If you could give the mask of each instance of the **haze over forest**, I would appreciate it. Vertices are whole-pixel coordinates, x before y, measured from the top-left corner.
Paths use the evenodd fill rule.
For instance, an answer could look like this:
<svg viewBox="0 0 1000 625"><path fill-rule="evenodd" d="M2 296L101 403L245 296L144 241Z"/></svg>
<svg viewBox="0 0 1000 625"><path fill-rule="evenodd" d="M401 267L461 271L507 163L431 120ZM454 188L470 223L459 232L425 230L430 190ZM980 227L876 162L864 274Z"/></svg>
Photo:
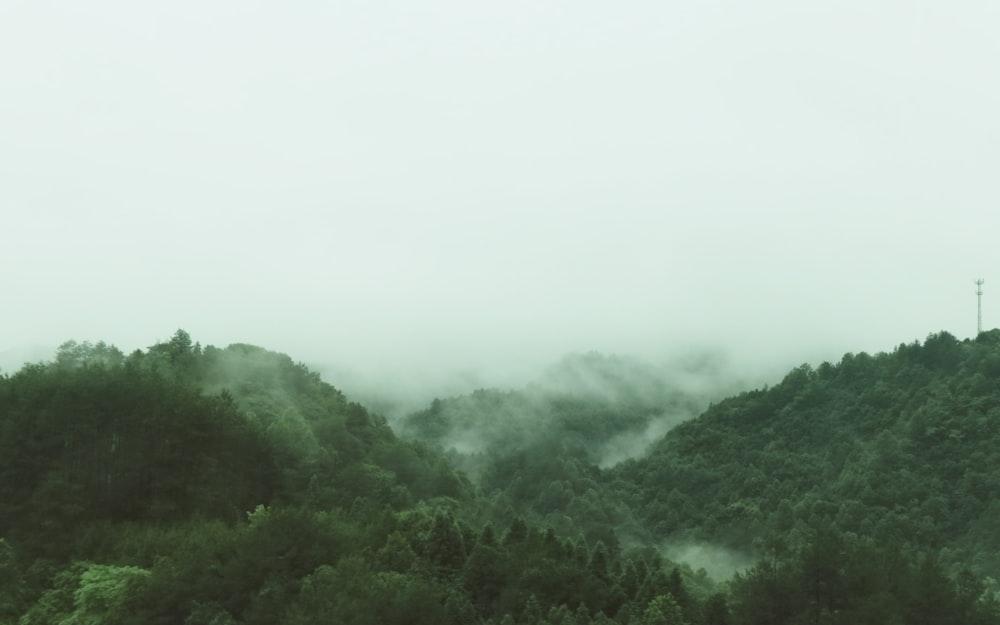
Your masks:
<svg viewBox="0 0 1000 625"><path fill-rule="evenodd" d="M887 350L939 328L967 338L976 328L972 279L986 277L986 315L992 319L990 270L1000 265L995 238L1000 92L990 77L1000 56L998 8L979 2L843 2L827 7L784 0L686 5L643 1L613 6L602 3L344 3L176 2L154 7L115 0L82 4L6 1L0 8L0 198L4 307L0 335L0 365L10 372L23 360L49 356L61 340L107 340L127 351L146 347L180 326L207 344L254 343L291 354L326 371L354 371L380 379L468 380L466 387L524 382L569 353L595 351L639 356L658 364L692 352L723 353L741 376L769 378L799 363L838 359L843 352Z"/></svg>
<svg viewBox="0 0 1000 625"><path fill-rule="evenodd" d="M837 362L798 366L769 388L740 392L706 405L696 374L673 375L633 359L590 353L565 359L534 384L519 390L484 389L435 401L392 422L354 401L289 356L246 344L204 346L180 329L167 340L127 355L108 343L64 343L53 358L0 378L0 625L96 622L112 625L308 625L331 620L350 624L547 625L792 625L809 622L851 625L993 625L1000 622L1000 545L997 540L1000 445L1000 329L963 340L943 331L878 354L845 354Z"/></svg>
<svg viewBox="0 0 1000 625"><path fill-rule="evenodd" d="M276 624L679 625L997 625L1000 614L1000 330L977 331L975 279L985 278L984 327L1000 320L1000 247L996 243L1000 158L1000 4L974 1L711 2L553 2L179 0L156 4L111 0L0 1L0 468L0 625L272 625Z"/></svg>

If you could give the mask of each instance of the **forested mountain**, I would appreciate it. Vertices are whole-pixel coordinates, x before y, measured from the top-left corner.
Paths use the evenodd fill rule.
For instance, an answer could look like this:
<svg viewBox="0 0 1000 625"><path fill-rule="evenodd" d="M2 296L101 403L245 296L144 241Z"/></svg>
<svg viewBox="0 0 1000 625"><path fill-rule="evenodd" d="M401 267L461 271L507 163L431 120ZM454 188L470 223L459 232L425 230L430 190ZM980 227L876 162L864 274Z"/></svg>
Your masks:
<svg viewBox="0 0 1000 625"><path fill-rule="evenodd" d="M410 415L397 424L402 434L425 441L466 456L507 454L524 448L541 439L558 439L565 446L578 448L594 464L608 466L630 456L640 455L648 445L675 424L696 415L707 406L710 398L723 396L717 387L709 387L705 380L711 373L693 367L656 368L641 361L591 352L567 357L545 371L538 381L519 391L483 389L466 396L434 401L428 409Z"/></svg>
<svg viewBox="0 0 1000 625"><path fill-rule="evenodd" d="M965 580L965 594L995 593L1000 572L1000 471L1000 331L994 330L962 343L944 331L923 342L901 345L891 353L845 355L839 363L797 367L774 387L745 392L711 405L699 418L685 420L656 441L647 454L602 471L599 466L601 444L656 413L658 405L632 401L634 394L557 394L485 391L441 402L411 417L406 432L459 452L463 440L500 442L479 453L458 454L458 460L480 469L471 476L489 498L505 501L553 527L572 526L609 543L651 542L664 546L698 546L764 558L762 566L733 583L744 601L770 587L772 602L783 604L789 612L772 622L807 618L818 599L790 579L803 576L813 549L822 549L833 577L823 582L831 594L852 593L855 604L842 594L830 599L823 614L859 620L906 612L905 604L928 593L881 587L873 580L936 579L940 589L947 574ZM895 562L892 569L852 570L860 561ZM861 592L845 580L852 575L868 575L870 590ZM938 611L946 615L956 611L953 594ZM673 407L685 402L679 391ZM660 411L670 405L660 396Z"/></svg>
<svg viewBox="0 0 1000 625"><path fill-rule="evenodd" d="M709 377L715 365L710 360L658 368L638 360L593 353L570 355L545 371L538 381L520 390L479 389L469 395L434 400L427 409L408 415L396 424L402 436L426 442L444 453L473 480L476 486L496 510L513 509L516 513L570 535L582 532L587 538L618 546L620 536L650 538L618 495L602 485L606 478L600 469L628 457L641 455L651 444L677 423L694 417L709 404L709 395L720 384Z"/></svg>
<svg viewBox="0 0 1000 625"><path fill-rule="evenodd" d="M202 348L180 330L170 340L126 356L111 345L66 342L51 362L32 365L0 379L0 623L134 623L138 624L409 623L607 623L612 616L638 623L667 616L692 620L725 612L724 598L709 596L707 582L688 589L677 570L652 550L625 555L618 549L526 522L511 510L495 511L443 457L426 446L397 438L381 417L374 415L286 356L247 345Z"/></svg>
<svg viewBox="0 0 1000 625"><path fill-rule="evenodd" d="M348 506L358 495L400 507L429 496L462 496L464 482L438 457L420 446L398 440L384 422L287 357L243 344L221 349L192 345L186 333L178 332L170 341L126 357L112 346L68 343L61 347L53 364L31 365L4 381L0 402L3 432L0 442L0 485L0 533L16 536L24 531L34 535L40 523L63 535L67 526L98 519L171 521L197 515L233 520L260 503L275 501ZM59 541L46 541L40 548L57 549ZM62 509L47 509L58 501Z"/></svg>
<svg viewBox="0 0 1000 625"><path fill-rule="evenodd" d="M630 491L631 502L658 535L705 539L747 549L764 537L777 536L794 545L806 527L824 527L870 537L882 544L894 542L941 550L945 566L968 566L977 574L1000 577L1000 401L1000 331L993 330L961 343L948 333L933 334L922 344L901 344L893 353L845 355L839 363L798 367L772 388L747 392L715 404L697 419L678 426L654 446L648 456L619 466L613 473L617 483Z"/></svg>
<svg viewBox="0 0 1000 625"><path fill-rule="evenodd" d="M944 332L886 354L845 356L840 363L798 367L776 385L708 404L707 389L629 360L590 354L563 361L536 384L520 391L487 390L438 401L400 422L401 438L380 418L286 356L252 346L202 347L180 330L169 340L127 355L104 343L64 343L54 359L0 377L0 624L82 623L139 624L469 623L526 625L780 623L1000 623L995 580L1000 570L997 444L1000 410L1000 330L961 342ZM663 555L682 542L739 550L758 562L722 585Z"/></svg>

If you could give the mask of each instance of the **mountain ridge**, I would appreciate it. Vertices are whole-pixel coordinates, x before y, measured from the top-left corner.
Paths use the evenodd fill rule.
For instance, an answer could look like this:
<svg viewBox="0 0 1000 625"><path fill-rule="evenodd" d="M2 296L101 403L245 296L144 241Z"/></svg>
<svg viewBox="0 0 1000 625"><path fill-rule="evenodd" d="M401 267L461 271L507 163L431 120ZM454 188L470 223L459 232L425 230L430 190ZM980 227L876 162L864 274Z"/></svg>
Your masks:
<svg viewBox="0 0 1000 625"><path fill-rule="evenodd" d="M408 437L288 356L246 344L203 348L181 329L166 341L128 355L107 344L65 342L53 359L0 376L0 578L0 624L79 622L209 625L306 624L336 616L345 623L430 623L506 625L841 623L1000 623L999 474L1000 442L1000 330L962 341L943 331L885 354L847 354L837 363L796 366L776 384L711 401L703 386L661 378L662 371L624 358L591 353L570 357L547 380L518 390L483 390L435 401L403 420ZM682 421L619 464L602 463L615 436L645 434L670 409L683 413ZM718 584L692 560L714 550L754 556L728 582ZM465 450L452 444L456 432L479 437Z"/></svg>

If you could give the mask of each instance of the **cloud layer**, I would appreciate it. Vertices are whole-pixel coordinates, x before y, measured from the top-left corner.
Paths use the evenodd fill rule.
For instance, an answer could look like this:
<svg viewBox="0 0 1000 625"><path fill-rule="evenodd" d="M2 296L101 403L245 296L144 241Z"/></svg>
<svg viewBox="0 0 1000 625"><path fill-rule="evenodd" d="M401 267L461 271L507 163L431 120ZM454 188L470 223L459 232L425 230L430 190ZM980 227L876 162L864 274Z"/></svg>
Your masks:
<svg viewBox="0 0 1000 625"><path fill-rule="evenodd" d="M569 351L601 350L655 357L689 346L725 347L749 367L836 358L844 351L879 350L943 329L965 337L975 329L974 278L986 277L985 324L991 328L991 270L1000 264L993 240L1000 92L988 78L1000 54L998 9L979 3L847 2L824 8L783 0L678 7L662 3L509 3L488 7L451 2L298 3L294 8L255 2L175 2L161 8L101 0L79 6L56 2L12 2L0 9L0 209L5 301L0 348L102 338L130 350L165 338L180 326L205 343L259 343L302 359L375 369L540 367Z"/></svg>

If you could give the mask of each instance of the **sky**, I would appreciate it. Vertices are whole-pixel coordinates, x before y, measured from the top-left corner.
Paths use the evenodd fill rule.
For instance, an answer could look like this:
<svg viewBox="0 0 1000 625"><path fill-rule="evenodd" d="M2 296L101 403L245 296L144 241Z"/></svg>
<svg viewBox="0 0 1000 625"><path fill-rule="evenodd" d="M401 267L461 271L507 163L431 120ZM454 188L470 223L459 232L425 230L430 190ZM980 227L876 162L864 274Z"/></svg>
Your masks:
<svg viewBox="0 0 1000 625"><path fill-rule="evenodd" d="M750 369L839 359L845 351L883 351L943 329L966 338L976 331L975 279L982 277L984 327L1000 326L1000 187L1000 84L994 79L1000 55L1000 4L993 2L743 0L698 2L557 0L492 2L176 0L171 2L6 0L0 4L0 356L53 347L68 339L112 342L127 351L148 346L183 328L202 344L252 343L288 353L297 360L378 371L499 371L544 365L569 352L593 350L661 359L686 350L720 350Z"/></svg>

